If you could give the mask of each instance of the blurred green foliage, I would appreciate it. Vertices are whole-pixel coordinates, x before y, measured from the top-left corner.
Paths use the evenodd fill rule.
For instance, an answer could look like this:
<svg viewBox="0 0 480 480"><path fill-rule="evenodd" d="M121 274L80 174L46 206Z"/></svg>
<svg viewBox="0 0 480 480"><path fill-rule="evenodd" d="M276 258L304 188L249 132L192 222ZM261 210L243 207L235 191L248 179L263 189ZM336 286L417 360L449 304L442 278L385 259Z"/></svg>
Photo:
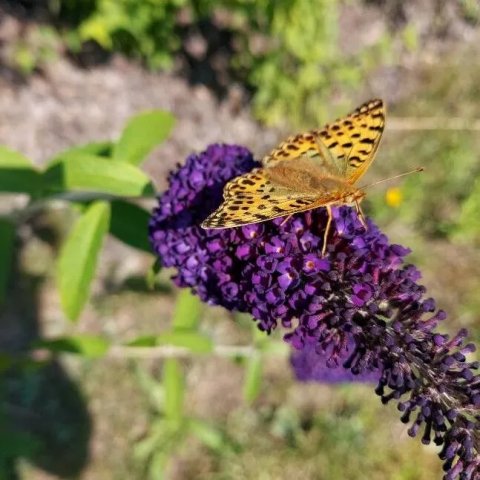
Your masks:
<svg viewBox="0 0 480 480"><path fill-rule="evenodd" d="M288 124L298 126L317 124L328 118L329 99L334 95L346 104L349 92L358 87L371 69L388 60L391 49L391 37L386 32L374 45L353 51L348 57L342 54L339 43L339 18L341 2L337 0L282 0L275 2L264 0L102 0L78 2L74 0L57 0L51 3L51 11L62 27L63 36L72 51L80 51L85 42L93 41L109 52L119 52L144 61L151 69L163 69L172 67L176 55L184 50L189 33L200 30L208 51L210 41L221 31L228 32L231 44L221 46L224 55L228 55L229 71L234 73L234 77L254 89L253 107L257 118L269 124ZM416 30L411 25L404 31L403 40L408 49L414 50L417 46ZM210 27L201 27L207 22Z"/></svg>
<svg viewBox="0 0 480 480"><path fill-rule="evenodd" d="M480 222L478 218L480 200L478 152L480 148L480 140L476 128L470 129L480 114L478 103L480 92L477 81L480 71L476 63L465 67L465 77L459 82L454 74L458 59L446 57L440 65L419 68L418 75L422 76L428 87L418 93L413 101L409 99L389 109L390 115L410 118L421 126L422 118L443 119L436 129L415 129L404 131L388 131L388 116L387 129L373 170L377 178L385 178L418 166L426 168L423 173L390 183L386 188L375 187L370 190L367 198L372 218L384 225L398 223L399 217L414 232L418 240L424 243L434 240L453 241L460 249L462 245L472 248L480 244ZM385 190L389 187L399 188L400 198L397 205L393 205L385 195ZM449 129L448 122L453 120L453 128ZM465 128L457 128L460 123Z"/></svg>
<svg viewBox="0 0 480 480"><path fill-rule="evenodd" d="M386 55L390 49L390 38L386 35L375 45L347 55L341 53L339 42L339 15L340 1L320 0L313 4L308 0L270 2L265 0L258 2L233 2L235 12L240 15L242 28L238 32L242 47L233 60L235 67L246 72L246 78L255 90L253 105L256 116L268 124L288 124L299 128L323 123L330 113L328 100L335 95L345 101L352 89L357 88L371 68L387 59Z"/></svg>
<svg viewBox="0 0 480 480"><path fill-rule="evenodd" d="M87 302L99 255L106 234L110 233L129 246L151 253L147 237L148 211L130 201L136 197L155 195L152 181L138 166L152 149L167 137L174 125L174 118L170 113L161 111L147 111L131 118L118 140L119 149L116 143L104 142L75 147L60 153L50 160L43 170L38 169L23 155L0 146L0 193L20 193L28 195L28 203L25 208L13 209L0 216L0 257L3 267L0 273L0 300L4 297L15 252L13 247L17 233L23 226L43 212L48 212L52 203L60 201L77 212L75 223L68 233L59 253L57 273L57 282L63 309L67 317L74 321L78 318Z"/></svg>
<svg viewBox="0 0 480 480"><path fill-rule="evenodd" d="M15 42L10 54L13 64L23 75L27 76L35 72L37 69L42 67L58 58L59 53L61 50L61 40L57 32L53 27L45 25L41 25L36 28L27 29L19 41Z"/></svg>
<svg viewBox="0 0 480 480"><path fill-rule="evenodd" d="M187 0L98 0L94 2L79 2L75 0L62 0L57 3L57 13L60 19L67 21L76 27L67 34L69 46L74 49L78 49L83 41L94 40L105 49L111 51L119 51L128 55L146 60L149 66L153 68L166 68L172 65L172 53L178 50L181 43L176 31L178 10L185 5Z"/></svg>
<svg viewBox="0 0 480 480"><path fill-rule="evenodd" d="M378 155L382 159L377 168L384 177L404 171L411 167L421 166L425 167L425 172L414 175L410 178L391 183L400 187L402 199L395 209L384 200L384 189L380 188L369 191L368 200L375 205L372 216L378 220L398 221L399 217L413 228L427 238L445 238L454 235L459 226L460 213L463 205L474 193L475 178L480 174L480 169L475 152L477 142L470 132L436 132L423 132L395 133L395 147L389 150L385 149ZM463 223L468 222L468 207L463 215Z"/></svg>

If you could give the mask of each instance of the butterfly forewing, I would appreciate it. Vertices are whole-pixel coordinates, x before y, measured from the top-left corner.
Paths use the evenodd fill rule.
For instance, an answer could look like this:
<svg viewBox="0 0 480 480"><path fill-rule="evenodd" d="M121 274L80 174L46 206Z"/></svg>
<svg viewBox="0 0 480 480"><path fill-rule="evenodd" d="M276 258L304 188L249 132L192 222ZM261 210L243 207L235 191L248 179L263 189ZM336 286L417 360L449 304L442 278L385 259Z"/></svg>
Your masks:
<svg viewBox="0 0 480 480"><path fill-rule="evenodd" d="M320 140L326 147L337 164L342 176L348 183L353 184L365 173L374 158L384 129L385 119L385 109L382 99L368 101L346 117L339 119L317 131Z"/></svg>
<svg viewBox="0 0 480 480"><path fill-rule="evenodd" d="M262 159L262 164L266 167L271 167L283 161L294 160L304 155L307 155L312 157L320 155L318 144L318 132L313 130L304 133L300 133L289 137Z"/></svg>
<svg viewBox="0 0 480 480"><path fill-rule="evenodd" d="M353 184L363 175L373 160L384 129L385 117L385 111L383 101L378 98L365 103L348 115L322 128L292 136L282 143L261 161L265 167L272 167L284 161L295 161L305 155L318 160L329 167L330 172L344 178L348 183Z"/></svg>

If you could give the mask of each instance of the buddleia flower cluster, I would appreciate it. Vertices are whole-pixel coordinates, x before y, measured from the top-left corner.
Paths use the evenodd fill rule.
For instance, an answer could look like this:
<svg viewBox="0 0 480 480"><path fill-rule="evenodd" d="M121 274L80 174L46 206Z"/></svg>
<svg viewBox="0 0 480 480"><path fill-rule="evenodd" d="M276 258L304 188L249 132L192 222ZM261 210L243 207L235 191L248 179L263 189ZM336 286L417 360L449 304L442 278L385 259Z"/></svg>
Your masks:
<svg viewBox="0 0 480 480"><path fill-rule="evenodd" d="M279 327L285 331L284 338L293 348L292 364L299 379L324 379L327 367L343 379L364 378L376 383L375 391L383 403L395 402L401 414L401 421L410 425L408 435L421 437L422 443L440 445L446 479L480 479L480 378L476 372L480 363L467 359L475 346L466 342L466 331L462 330L452 337L437 332L435 327L447 317L426 294L426 289L419 284L420 274L417 268L404 262L409 250L399 245L390 244L386 236L369 220L367 230L363 227L354 211L348 207L334 209L333 231L328 241L327 256L320 256L327 216L324 208L294 215L290 220L279 219L237 228L209 230L202 229L199 224L221 204L223 187L227 181L258 166L247 148L233 145L211 145L203 153L191 155L183 166L170 174L168 190L160 196L149 225L150 242L164 266L175 268L174 282L180 287L189 288L205 302L252 315L260 329L268 333Z"/></svg>

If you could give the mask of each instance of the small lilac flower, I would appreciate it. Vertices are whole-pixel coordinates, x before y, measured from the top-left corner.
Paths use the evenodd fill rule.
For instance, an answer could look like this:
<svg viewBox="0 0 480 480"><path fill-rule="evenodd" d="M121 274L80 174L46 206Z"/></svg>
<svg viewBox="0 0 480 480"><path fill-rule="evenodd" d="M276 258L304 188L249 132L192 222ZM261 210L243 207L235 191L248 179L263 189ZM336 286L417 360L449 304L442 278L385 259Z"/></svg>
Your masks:
<svg viewBox="0 0 480 480"><path fill-rule="evenodd" d="M435 328L446 316L425 293L425 288L417 283L421 273L403 260L410 250L389 243L387 238L369 219L366 231L351 208L345 207L333 209L334 219L325 259L320 256L327 216L323 208L296 215L286 222L281 219L230 229L204 230L199 225L221 203L223 186L229 180L250 170L256 165L249 151L240 146L212 145L203 153L190 156L185 165L169 176L169 188L160 198L149 225L150 239L164 266L176 268L174 281L178 286L191 288L203 301L233 310L251 313L261 330L269 332L280 326L287 330L283 338L297 351L292 357L292 364L298 378L305 380L333 380L326 372L329 367L334 378L376 380L376 392L384 404L395 400L401 413L401 421L410 424L409 434L414 436L420 433L422 442L443 445L439 457L444 461L445 479L475 480L480 478L480 376L475 373L480 364L467 358L475 346L465 342L466 332L462 330L453 338L436 332Z"/></svg>

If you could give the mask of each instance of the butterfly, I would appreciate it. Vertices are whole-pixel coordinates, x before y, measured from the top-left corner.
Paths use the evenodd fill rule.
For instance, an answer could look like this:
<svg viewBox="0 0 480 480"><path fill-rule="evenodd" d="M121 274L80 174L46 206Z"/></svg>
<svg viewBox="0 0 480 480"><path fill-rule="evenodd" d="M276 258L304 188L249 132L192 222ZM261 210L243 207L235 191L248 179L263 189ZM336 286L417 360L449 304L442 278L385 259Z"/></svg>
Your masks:
<svg viewBox="0 0 480 480"><path fill-rule="evenodd" d="M360 203L366 193L354 185L366 171L374 159L384 129L385 119L385 106L381 99L373 99L363 104L344 118L340 118L320 129L316 129L289 137L261 160L262 166L235 178L226 184L223 192L224 200L218 209L208 216L201 226L207 229L214 229L234 227L267 221L274 218L286 216L286 221L292 214L326 206L328 219L324 234L322 256L326 254L326 244L332 220L331 207L346 204L354 204L362 224L366 226Z"/></svg>

